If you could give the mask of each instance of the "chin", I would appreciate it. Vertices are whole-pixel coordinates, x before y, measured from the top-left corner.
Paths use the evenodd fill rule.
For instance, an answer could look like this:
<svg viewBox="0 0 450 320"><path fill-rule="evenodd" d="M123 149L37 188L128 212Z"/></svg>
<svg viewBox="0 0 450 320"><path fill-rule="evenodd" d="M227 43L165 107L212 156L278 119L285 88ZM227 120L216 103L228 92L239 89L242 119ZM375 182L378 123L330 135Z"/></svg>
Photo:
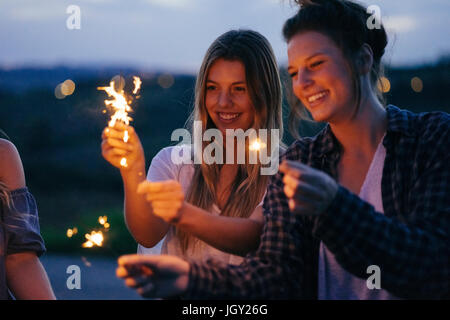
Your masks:
<svg viewBox="0 0 450 320"><path fill-rule="evenodd" d="M311 113L311 115L314 121L319 122L329 122L330 116L326 114L318 113Z"/></svg>

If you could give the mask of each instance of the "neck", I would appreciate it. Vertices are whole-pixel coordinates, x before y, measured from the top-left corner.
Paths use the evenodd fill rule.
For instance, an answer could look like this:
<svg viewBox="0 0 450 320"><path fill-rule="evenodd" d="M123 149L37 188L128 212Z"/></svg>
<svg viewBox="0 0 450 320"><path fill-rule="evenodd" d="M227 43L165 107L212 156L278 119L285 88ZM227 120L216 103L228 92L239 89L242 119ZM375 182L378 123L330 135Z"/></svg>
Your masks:
<svg viewBox="0 0 450 320"><path fill-rule="evenodd" d="M344 155L350 156L365 157L371 158L387 129L387 118L385 109L373 94L366 99L362 98L359 110L356 112L352 118L344 121L330 123L330 126L335 136L342 146Z"/></svg>

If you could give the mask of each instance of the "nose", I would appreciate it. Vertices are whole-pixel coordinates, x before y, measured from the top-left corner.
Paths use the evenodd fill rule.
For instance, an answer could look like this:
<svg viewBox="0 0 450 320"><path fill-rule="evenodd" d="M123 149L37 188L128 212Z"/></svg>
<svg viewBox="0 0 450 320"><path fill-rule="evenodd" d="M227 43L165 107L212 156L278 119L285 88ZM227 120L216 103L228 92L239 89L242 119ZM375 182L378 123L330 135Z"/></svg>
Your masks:
<svg viewBox="0 0 450 320"><path fill-rule="evenodd" d="M296 76L293 80L292 86L293 85L294 92L299 92L307 90L308 88L312 86L314 82L308 70L303 70L299 69L297 73L297 78Z"/></svg>
<svg viewBox="0 0 450 320"><path fill-rule="evenodd" d="M228 91L224 90L222 91L221 91L218 97L218 101L217 101L219 106L222 107L226 107L231 106L232 102L230 93Z"/></svg>

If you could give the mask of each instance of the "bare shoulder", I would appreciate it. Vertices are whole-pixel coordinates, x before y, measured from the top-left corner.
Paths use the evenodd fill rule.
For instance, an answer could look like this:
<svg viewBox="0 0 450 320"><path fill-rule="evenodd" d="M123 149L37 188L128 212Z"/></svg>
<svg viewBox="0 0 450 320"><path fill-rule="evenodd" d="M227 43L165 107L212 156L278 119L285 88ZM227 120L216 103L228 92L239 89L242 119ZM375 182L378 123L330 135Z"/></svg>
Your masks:
<svg viewBox="0 0 450 320"><path fill-rule="evenodd" d="M25 186L25 180L23 168L19 153L17 149L14 144L7 140L0 138L0 180L5 183L7 187L11 190L17 189Z"/></svg>

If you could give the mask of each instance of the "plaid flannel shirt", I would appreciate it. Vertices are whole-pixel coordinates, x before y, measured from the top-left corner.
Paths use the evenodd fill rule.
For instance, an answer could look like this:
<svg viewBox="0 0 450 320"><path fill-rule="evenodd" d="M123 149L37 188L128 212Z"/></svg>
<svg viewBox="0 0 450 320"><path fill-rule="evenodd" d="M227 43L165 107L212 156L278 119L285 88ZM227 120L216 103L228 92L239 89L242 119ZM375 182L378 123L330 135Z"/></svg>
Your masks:
<svg viewBox="0 0 450 320"><path fill-rule="evenodd" d="M450 216L450 115L442 112L433 112L417 114L389 105L387 109L388 125L383 144L386 150L382 181L382 195L384 214L375 211L374 207L340 185L334 201L325 213L315 218L290 213L286 196L283 191L282 175L279 171L271 179L264 202L265 223L258 250L247 255L240 266L232 266L210 260L205 263L191 262L189 286L184 299L317 299L319 246L321 240L346 270L359 277L368 278L367 269L369 265L378 265L381 271L381 286L395 295L405 298L449 298L450 268L449 264L450 248L449 238ZM314 168L322 170L337 180L337 167L340 157L340 146L328 124L317 136L296 141L280 159L297 160Z"/></svg>

